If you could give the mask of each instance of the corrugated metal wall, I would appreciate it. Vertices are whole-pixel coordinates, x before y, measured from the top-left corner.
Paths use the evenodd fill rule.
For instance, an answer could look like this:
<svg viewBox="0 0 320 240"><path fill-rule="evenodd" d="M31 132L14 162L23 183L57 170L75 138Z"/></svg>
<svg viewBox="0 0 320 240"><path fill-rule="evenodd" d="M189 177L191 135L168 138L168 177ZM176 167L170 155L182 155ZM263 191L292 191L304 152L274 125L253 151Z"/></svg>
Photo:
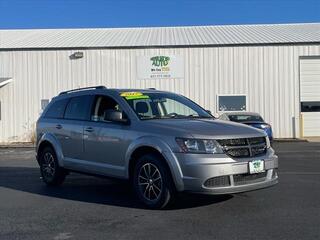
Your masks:
<svg viewBox="0 0 320 240"><path fill-rule="evenodd" d="M72 60L68 57L76 51L61 50L33 51L0 51L0 77L13 77L13 82L0 89L0 99L2 107L2 118L0 122L0 142L29 141L35 122L41 111L41 99L50 99L62 90L102 84L108 87L125 88L141 88L154 87L158 89L177 92L187 96L217 115L216 99L218 94L246 94L248 98L247 110L261 113L267 121L273 125L275 138L299 137L299 56L320 56L320 45L314 46L263 46L229 47L187 48L137 49L116 49L84 50L84 58ZM142 80L136 79L136 56L148 55L169 54L182 56L185 62L184 70L185 74L184 79L164 79Z"/></svg>

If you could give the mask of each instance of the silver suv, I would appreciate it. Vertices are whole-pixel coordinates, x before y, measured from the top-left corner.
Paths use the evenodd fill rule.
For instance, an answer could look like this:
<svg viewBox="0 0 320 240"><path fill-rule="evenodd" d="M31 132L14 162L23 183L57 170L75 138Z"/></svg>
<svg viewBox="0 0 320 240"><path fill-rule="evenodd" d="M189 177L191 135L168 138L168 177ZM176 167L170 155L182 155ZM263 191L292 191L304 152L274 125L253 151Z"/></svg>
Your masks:
<svg viewBox="0 0 320 240"><path fill-rule="evenodd" d="M208 112L192 101L185 97L177 94L151 89L140 90L134 89L108 89L102 86L80 89L63 92L53 99L37 122L37 160L40 166L43 181L48 185L60 185L70 171L130 180L138 198L150 208L161 208L168 204L175 194L182 191L209 194L227 194L254 190L271 186L279 182L276 170L278 166L278 158L270 146L269 139L263 131L251 127L236 123L217 120Z"/></svg>

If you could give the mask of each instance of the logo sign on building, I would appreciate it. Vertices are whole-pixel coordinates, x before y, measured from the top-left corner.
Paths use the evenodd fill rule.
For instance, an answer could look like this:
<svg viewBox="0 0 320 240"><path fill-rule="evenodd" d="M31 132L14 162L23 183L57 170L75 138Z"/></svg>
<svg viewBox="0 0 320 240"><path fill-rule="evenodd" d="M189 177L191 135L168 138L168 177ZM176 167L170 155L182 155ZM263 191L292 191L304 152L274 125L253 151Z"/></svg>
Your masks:
<svg viewBox="0 0 320 240"><path fill-rule="evenodd" d="M137 73L138 79L158 79L179 78L184 78L183 58L179 56L165 55L156 55L154 56L141 56L137 57Z"/></svg>

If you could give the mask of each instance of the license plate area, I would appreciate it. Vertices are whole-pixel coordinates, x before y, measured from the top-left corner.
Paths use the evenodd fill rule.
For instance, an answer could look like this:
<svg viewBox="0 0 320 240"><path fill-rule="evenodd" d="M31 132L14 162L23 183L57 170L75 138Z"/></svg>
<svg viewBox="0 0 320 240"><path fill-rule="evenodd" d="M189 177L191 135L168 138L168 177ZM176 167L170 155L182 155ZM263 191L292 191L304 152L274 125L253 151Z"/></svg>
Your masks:
<svg viewBox="0 0 320 240"><path fill-rule="evenodd" d="M264 160L253 160L255 161L250 161L249 164L249 172L250 174L254 174L258 173L265 172L265 167Z"/></svg>

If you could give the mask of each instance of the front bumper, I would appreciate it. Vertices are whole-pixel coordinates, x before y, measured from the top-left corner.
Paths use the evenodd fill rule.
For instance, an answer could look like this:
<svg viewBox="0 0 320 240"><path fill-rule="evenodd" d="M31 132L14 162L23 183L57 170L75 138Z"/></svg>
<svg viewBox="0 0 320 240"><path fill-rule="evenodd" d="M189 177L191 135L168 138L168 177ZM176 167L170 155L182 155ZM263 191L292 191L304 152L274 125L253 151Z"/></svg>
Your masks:
<svg viewBox="0 0 320 240"><path fill-rule="evenodd" d="M272 186L278 183L278 177L276 170L278 167L278 158L272 149L269 149L266 155L259 157L235 160L224 154L216 155L214 157L207 154L193 154L175 153L179 161L183 175L184 191L209 194L226 194L243 192L255 190ZM264 160L265 166L265 172L260 174L253 175L249 174L249 166L248 162L254 160L259 160ZM209 179L213 179L212 184L207 184Z"/></svg>

